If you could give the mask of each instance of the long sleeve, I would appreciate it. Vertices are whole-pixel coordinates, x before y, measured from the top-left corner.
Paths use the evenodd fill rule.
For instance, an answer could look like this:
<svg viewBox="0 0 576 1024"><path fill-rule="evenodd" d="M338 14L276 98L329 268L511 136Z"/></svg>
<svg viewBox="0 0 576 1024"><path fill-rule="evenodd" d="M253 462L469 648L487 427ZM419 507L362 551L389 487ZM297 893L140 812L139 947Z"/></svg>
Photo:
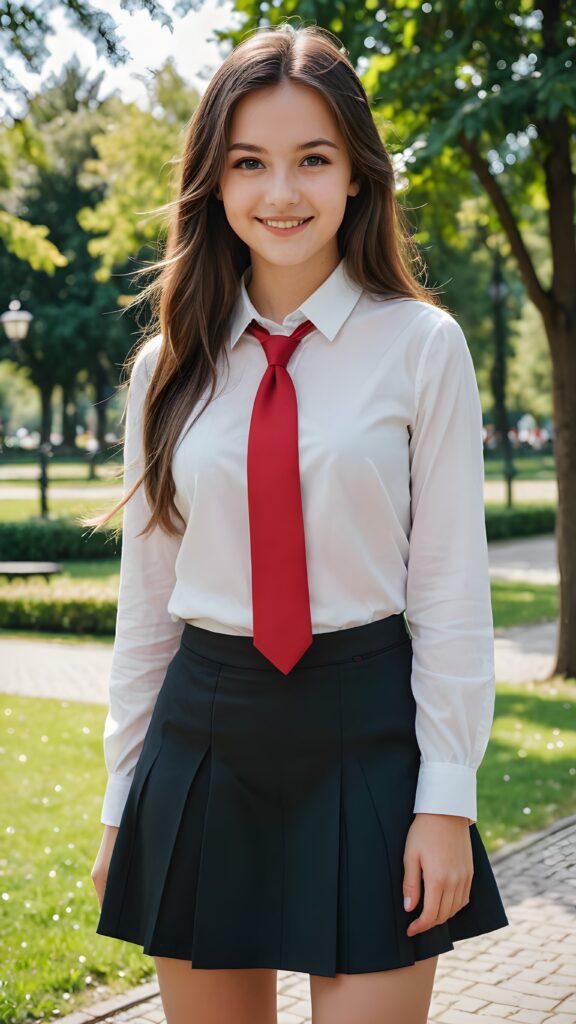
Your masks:
<svg viewBox="0 0 576 1024"><path fill-rule="evenodd" d="M452 317L445 315L426 343L420 358L415 387L415 416L410 438L411 520L406 612L413 639L412 688L416 703L415 731L422 755L413 812L462 815L477 820L476 773L486 750L493 720L495 696L494 639L483 490L482 412L472 357L462 329Z"/></svg>
<svg viewBox="0 0 576 1024"><path fill-rule="evenodd" d="M102 824L119 825L136 765L157 697L168 665L178 647L184 624L182 620L174 621L167 610L167 604L175 584L175 562L182 538L168 535L158 527L144 537L136 536L149 519L149 507L142 484L123 508L123 527L117 619L109 688L109 710L105 721L103 742L108 778L101 814ZM143 469L142 412L147 383L147 345L134 365L128 391L124 444L124 494L130 488Z"/></svg>

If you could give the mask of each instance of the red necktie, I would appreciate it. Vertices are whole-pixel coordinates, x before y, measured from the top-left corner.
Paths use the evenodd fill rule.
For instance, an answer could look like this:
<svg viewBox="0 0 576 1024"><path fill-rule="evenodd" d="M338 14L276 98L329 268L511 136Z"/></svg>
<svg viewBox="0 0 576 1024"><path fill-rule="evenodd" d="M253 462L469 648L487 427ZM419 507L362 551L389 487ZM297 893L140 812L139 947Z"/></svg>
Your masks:
<svg viewBox="0 0 576 1024"><path fill-rule="evenodd" d="M312 634L299 468L297 399L293 381L286 368L288 361L302 338L316 327L307 319L289 336L272 334L254 319L246 329L261 342L269 364L260 383L253 406L248 440L247 463L248 499L251 554L254 645L283 673L287 674L312 642Z"/></svg>

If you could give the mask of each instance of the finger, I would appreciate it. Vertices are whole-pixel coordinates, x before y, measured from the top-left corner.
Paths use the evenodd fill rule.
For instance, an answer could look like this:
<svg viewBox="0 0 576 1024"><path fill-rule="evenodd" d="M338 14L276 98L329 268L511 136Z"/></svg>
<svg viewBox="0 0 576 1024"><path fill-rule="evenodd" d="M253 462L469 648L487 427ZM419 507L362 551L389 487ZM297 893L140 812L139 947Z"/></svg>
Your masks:
<svg viewBox="0 0 576 1024"><path fill-rule="evenodd" d="M411 936L418 933L426 930L432 926L436 917L441 900L443 891L443 885L441 882L427 883L424 877L424 902L422 914L417 918L411 922L407 930L407 935Z"/></svg>
<svg viewBox="0 0 576 1024"><path fill-rule="evenodd" d="M441 899L435 924L443 924L454 912L453 907L457 906L456 901L456 893L457 889L449 886L443 891L442 899Z"/></svg>
<svg viewBox="0 0 576 1024"><path fill-rule="evenodd" d="M422 870L419 858L415 853L405 858L405 869L403 883L404 906L407 911L414 910L420 899ZM409 905L405 904L408 897Z"/></svg>

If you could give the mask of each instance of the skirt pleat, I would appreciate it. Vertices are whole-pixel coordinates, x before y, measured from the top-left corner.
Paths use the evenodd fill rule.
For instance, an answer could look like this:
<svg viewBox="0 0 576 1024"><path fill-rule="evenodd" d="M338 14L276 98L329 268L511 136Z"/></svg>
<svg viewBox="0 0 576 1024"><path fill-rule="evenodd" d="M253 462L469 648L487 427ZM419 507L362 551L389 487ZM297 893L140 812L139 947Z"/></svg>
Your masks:
<svg viewBox="0 0 576 1024"><path fill-rule="evenodd" d="M408 914L403 907L403 853L413 811L420 758L415 732L415 702L410 685L412 646L400 615L387 619L321 636L286 677L278 671L252 646L250 637L215 633L187 626L179 649L167 669L133 777L113 851L97 932L141 945L145 954L187 959L197 968L275 968L328 976L392 969L453 949L454 941L506 926L508 921L477 825L470 826L474 868L470 902L446 922L414 937L405 935L409 922L420 915L424 899Z"/></svg>

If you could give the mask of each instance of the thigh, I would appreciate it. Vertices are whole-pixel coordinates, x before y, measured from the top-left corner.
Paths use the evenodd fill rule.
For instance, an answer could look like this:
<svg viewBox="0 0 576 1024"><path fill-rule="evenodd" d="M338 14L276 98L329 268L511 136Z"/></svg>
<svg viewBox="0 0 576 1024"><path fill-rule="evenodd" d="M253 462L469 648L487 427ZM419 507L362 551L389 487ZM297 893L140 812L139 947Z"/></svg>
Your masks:
<svg viewBox="0 0 576 1024"><path fill-rule="evenodd" d="M162 1002L167 1024L272 1024L277 1024L277 971L272 969L192 969L191 961L158 956L154 956Z"/></svg>
<svg viewBox="0 0 576 1024"><path fill-rule="evenodd" d="M335 978L310 975L310 983L312 1014L312 1024L368 1024L423 1024L427 1022L438 955L421 960L410 966L372 973L350 974L337 974Z"/></svg>

